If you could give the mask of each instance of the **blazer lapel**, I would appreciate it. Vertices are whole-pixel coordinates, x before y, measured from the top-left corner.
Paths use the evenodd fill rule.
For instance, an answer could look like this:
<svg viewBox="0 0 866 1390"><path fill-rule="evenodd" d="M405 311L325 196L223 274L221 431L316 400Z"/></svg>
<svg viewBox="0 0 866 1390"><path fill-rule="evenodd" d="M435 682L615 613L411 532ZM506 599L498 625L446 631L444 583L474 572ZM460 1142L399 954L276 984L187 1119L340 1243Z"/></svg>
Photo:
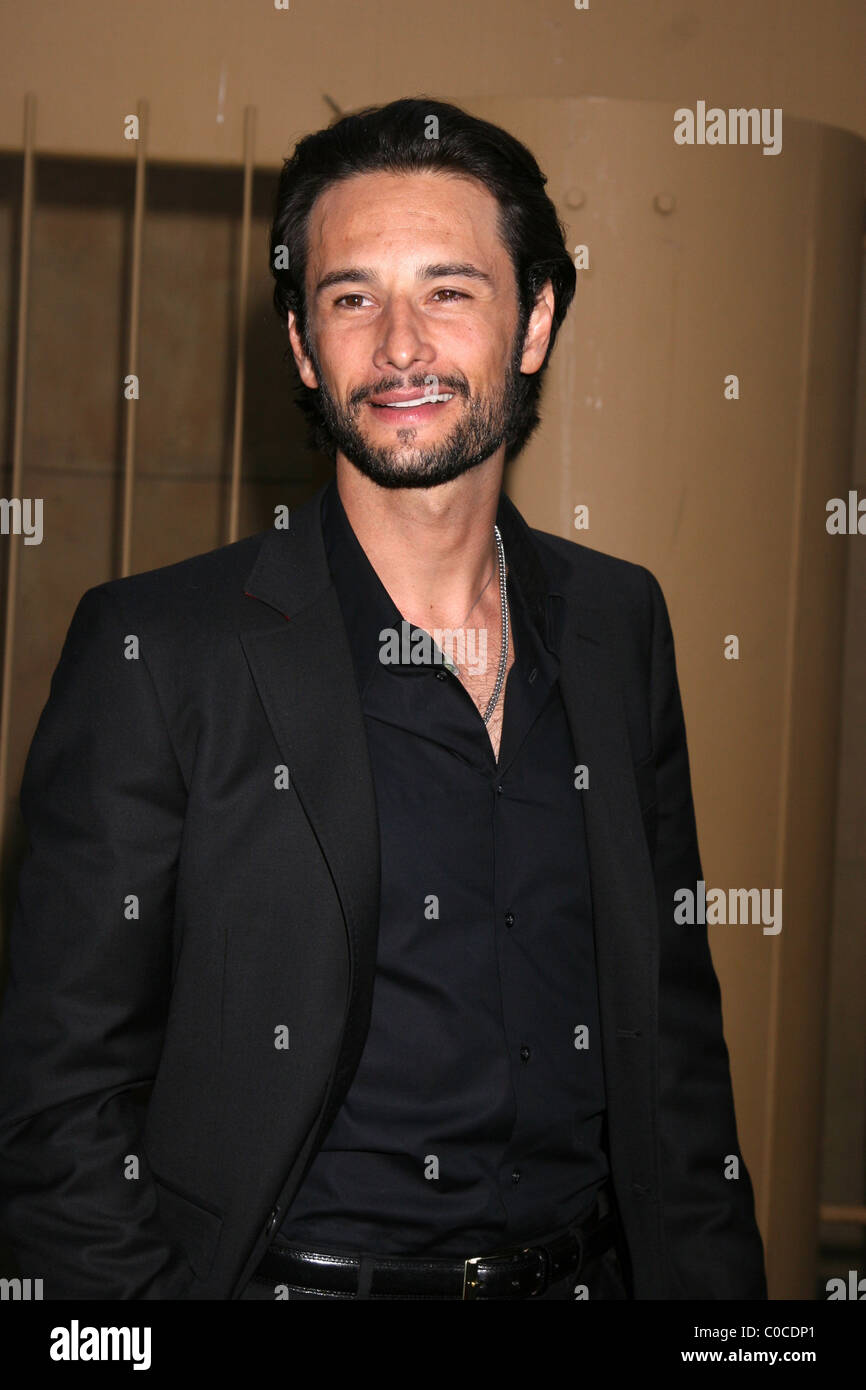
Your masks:
<svg viewBox="0 0 866 1390"><path fill-rule="evenodd" d="M603 639L604 623L602 612L582 606L576 599L568 602L560 646L560 685L579 763L588 766L589 783L582 792L592 895L609 1151L620 1201L657 1191L659 1179L655 1146L658 1076L658 929L655 879L639 802L620 679Z"/></svg>
<svg viewBox="0 0 866 1390"><path fill-rule="evenodd" d="M655 885L637 791L621 687L614 665L598 634L602 626L602 614L568 599L560 644L560 685L579 763L588 768L588 786L582 791L599 961L600 985L621 1024L631 1029L650 1026L650 1018L638 1019L648 998L647 981L655 978Z"/></svg>
<svg viewBox="0 0 866 1390"><path fill-rule="evenodd" d="M240 635L255 685L296 792L332 873L346 923L350 956L349 1019L362 1047L370 1010L378 931L380 876L379 838L374 787L353 664L337 595L330 579L320 525L321 488L312 499L291 515L290 530L267 532L255 565L245 585L245 592L277 610L286 621L279 626L251 628ZM357 1060L351 1047L340 1052L349 1075Z"/></svg>

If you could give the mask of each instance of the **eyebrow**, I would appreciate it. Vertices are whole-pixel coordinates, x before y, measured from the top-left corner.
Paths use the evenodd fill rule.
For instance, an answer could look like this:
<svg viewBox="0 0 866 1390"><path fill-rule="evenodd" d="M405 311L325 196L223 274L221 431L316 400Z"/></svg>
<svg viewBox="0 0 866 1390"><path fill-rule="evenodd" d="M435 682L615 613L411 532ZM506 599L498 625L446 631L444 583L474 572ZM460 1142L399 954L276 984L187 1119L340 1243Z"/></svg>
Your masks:
<svg viewBox="0 0 866 1390"><path fill-rule="evenodd" d="M493 286L493 278L472 263L447 262L449 263L436 263L419 266L416 271L416 279L420 281L429 279L463 277L477 280ZM320 279L315 288L315 295L336 284L349 283L375 283L379 281L379 276L373 268L352 266L340 268L330 271Z"/></svg>

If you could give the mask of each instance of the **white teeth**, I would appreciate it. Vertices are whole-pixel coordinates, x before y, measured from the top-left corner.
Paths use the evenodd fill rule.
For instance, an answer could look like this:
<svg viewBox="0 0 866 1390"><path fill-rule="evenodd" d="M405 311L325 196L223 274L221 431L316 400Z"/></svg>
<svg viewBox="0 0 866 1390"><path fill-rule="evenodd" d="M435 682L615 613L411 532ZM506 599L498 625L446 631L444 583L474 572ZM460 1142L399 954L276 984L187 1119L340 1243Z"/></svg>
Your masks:
<svg viewBox="0 0 866 1390"><path fill-rule="evenodd" d="M446 401L452 398L450 394L442 394L438 395L427 396L404 402L389 402L384 404L392 408L406 408L413 407L430 403Z"/></svg>

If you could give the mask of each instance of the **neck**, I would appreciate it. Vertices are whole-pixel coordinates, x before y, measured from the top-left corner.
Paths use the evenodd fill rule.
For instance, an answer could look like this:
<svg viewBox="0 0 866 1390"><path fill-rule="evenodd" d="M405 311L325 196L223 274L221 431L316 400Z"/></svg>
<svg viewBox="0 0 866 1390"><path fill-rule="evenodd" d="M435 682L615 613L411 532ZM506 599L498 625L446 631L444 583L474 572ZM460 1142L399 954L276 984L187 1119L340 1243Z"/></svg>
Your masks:
<svg viewBox="0 0 866 1390"><path fill-rule="evenodd" d="M488 615L499 612L499 591L496 582L489 583L497 568L494 528L502 481L503 463L496 456L451 482L432 488L389 489L377 486L338 453L336 476L337 488L349 522L376 573L403 617L424 629L459 625L475 604L471 624L481 626Z"/></svg>

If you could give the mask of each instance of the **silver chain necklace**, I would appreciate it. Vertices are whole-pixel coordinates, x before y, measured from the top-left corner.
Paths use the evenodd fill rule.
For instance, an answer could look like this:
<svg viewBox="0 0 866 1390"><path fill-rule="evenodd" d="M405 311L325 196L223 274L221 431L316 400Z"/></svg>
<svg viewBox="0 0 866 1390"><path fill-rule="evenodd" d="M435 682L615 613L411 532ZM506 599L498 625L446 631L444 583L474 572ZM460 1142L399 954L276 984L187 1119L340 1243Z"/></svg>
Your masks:
<svg viewBox="0 0 866 1390"><path fill-rule="evenodd" d="M485 725L488 724L501 692L507 663L509 628L504 548L499 528L495 524L494 529L498 555L501 611L501 650L498 671L495 686L483 718Z"/></svg>

